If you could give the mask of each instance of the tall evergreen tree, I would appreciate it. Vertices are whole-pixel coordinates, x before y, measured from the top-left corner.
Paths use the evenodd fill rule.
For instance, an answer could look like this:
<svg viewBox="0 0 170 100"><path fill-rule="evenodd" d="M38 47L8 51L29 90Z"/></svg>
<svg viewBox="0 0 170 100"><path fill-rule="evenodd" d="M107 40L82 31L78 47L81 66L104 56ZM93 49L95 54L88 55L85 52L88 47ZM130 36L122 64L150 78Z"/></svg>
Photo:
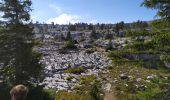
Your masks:
<svg viewBox="0 0 170 100"><path fill-rule="evenodd" d="M72 32L68 31L66 37L66 39L67 41L72 40L71 33Z"/></svg>
<svg viewBox="0 0 170 100"><path fill-rule="evenodd" d="M155 9L158 11L157 14L159 16L163 18L164 19L168 20L170 23L170 0L144 0L144 3L143 1L142 6L144 6L148 8Z"/></svg>
<svg viewBox="0 0 170 100"><path fill-rule="evenodd" d="M30 16L29 12L31 11L31 4L32 4L31 0L1 0L0 5L0 11L5 13L4 14L2 17L9 20L9 22L14 24L19 23L21 23L23 21L28 21L30 20Z"/></svg>
<svg viewBox="0 0 170 100"><path fill-rule="evenodd" d="M34 29L25 23L30 20L30 16L29 13L31 10L31 4L32 4L30 0L1 0L0 5L0 11L4 13L3 18L7 19L9 23L9 25L0 32L0 56L1 54L0 60L1 68L0 72L0 76L4 78L4 82L7 82L11 84L23 84L38 83L41 81L43 74L43 68L39 62L40 58L41 60L41 55L35 51L33 49L35 45L35 41L33 37L34 33L33 35L32 30Z"/></svg>
<svg viewBox="0 0 170 100"><path fill-rule="evenodd" d="M90 35L90 39L97 39L98 37L98 32L97 34L96 30L92 30L91 34Z"/></svg>
<svg viewBox="0 0 170 100"><path fill-rule="evenodd" d="M116 31L114 32L119 32L119 31L124 29L125 26L123 21L120 22L116 24L114 30Z"/></svg>

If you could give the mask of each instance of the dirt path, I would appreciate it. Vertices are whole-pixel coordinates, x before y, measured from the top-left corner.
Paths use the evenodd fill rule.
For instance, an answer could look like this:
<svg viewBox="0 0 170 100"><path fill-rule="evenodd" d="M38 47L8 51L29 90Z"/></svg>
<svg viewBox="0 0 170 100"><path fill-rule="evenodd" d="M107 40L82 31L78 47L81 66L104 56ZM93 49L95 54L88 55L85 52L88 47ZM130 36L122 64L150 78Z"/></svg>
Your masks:
<svg viewBox="0 0 170 100"><path fill-rule="evenodd" d="M105 95L104 100L117 100L117 99L114 95L114 93L110 92L106 92Z"/></svg>

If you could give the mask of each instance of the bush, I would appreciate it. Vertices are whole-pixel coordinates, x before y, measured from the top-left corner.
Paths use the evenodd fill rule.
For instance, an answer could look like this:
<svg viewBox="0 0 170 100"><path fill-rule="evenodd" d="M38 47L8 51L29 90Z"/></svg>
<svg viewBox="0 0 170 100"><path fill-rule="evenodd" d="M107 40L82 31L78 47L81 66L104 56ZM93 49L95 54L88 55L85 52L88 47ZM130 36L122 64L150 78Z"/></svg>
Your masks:
<svg viewBox="0 0 170 100"><path fill-rule="evenodd" d="M90 90L90 95L93 99L91 100L102 100L102 97L100 96L100 92L99 88L97 84L93 84Z"/></svg>
<svg viewBox="0 0 170 100"><path fill-rule="evenodd" d="M170 62L170 55L161 55L161 60L165 61Z"/></svg>
<svg viewBox="0 0 170 100"><path fill-rule="evenodd" d="M70 76L66 78L68 81L71 81L74 77L75 76Z"/></svg>
<svg viewBox="0 0 170 100"><path fill-rule="evenodd" d="M138 31L134 31L128 30L126 33L127 38L128 37L132 37L143 36L150 36L151 35L148 31L142 29L142 30Z"/></svg>
<svg viewBox="0 0 170 100"><path fill-rule="evenodd" d="M117 51L111 51L110 53L109 51L108 57L110 57L116 59L122 59L123 57L121 56L123 56L121 52Z"/></svg>
<svg viewBox="0 0 170 100"><path fill-rule="evenodd" d="M96 79L96 76L94 75L90 75L88 76L84 76L80 77L81 79L80 83L83 84L88 84L92 82Z"/></svg>
<svg viewBox="0 0 170 100"><path fill-rule="evenodd" d="M68 41L67 41L64 47L66 48L64 49L77 49L77 47L75 45L74 41L70 40Z"/></svg>

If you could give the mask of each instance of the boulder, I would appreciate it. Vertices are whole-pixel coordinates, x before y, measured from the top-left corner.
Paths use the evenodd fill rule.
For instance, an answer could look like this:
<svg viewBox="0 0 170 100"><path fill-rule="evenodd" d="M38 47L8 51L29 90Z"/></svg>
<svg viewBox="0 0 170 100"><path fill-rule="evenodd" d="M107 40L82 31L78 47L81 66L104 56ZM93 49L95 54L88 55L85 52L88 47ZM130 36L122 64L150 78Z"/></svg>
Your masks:
<svg viewBox="0 0 170 100"><path fill-rule="evenodd" d="M127 75L123 74L121 74L120 77L121 80L128 80L129 78Z"/></svg>

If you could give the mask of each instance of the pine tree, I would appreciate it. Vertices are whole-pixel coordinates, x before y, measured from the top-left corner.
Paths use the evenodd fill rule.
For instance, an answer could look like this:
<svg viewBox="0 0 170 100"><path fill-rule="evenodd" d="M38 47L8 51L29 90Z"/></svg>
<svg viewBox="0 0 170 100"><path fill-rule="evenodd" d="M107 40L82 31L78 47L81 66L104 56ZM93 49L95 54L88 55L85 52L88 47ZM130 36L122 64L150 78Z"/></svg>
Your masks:
<svg viewBox="0 0 170 100"><path fill-rule="evenodd" d="M144 2L140 5L143 6L144 6L148 8L155 9L157 10L157 16L159 16L163 19L168 20L166 21L170 22L170 0L144 0Z"/></svg>
<svg viewBox="0 0 170 100"><path fill-rule="evenodd" d="M31 0L1 0L0 5L0 11L5 13L4 14L2 17L9 20L9 22L14 24L21 23L23 21L28 21L30 20L30 16L29 12L31 11L31 4L32 4Z"/></svg>
<svg viewBox="0 0 170 100"><path fill-rule="evenodd" d="M98 33L96 33L96 30L92 30L91 34L90 35L90 39L97 39L98 37Z"/></svg>
<svg viewBox="0 0 170 100"><path fill-rule="evenodd" d="M29 12L31 11L31 4L32 4L30 0L1 0L0 5L0 11L4 13L3 18L7 19L9 23L6 28L3 28L0 33L0 55L1 55L0 59L1 69L0 74L3 78L5 83L6 82L7 82L11 84L24 84L37 83L37 84L41 81L43 74L43 68L39 62L40 58L41 60L41 55L35 51L33 49L35 45L35 41L33 37L34 34L32 32L33 28L26 24L27 20L28 22L30 18Z"/></svg>
<svg viewBox="0 0 170 100"><path fill-rule="evenodd" d="M66 39L67 41L72 40L71 33L72 32L68 31L66 37Z"/></svg>

